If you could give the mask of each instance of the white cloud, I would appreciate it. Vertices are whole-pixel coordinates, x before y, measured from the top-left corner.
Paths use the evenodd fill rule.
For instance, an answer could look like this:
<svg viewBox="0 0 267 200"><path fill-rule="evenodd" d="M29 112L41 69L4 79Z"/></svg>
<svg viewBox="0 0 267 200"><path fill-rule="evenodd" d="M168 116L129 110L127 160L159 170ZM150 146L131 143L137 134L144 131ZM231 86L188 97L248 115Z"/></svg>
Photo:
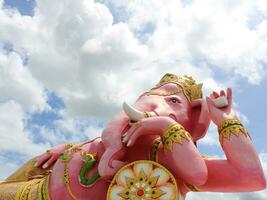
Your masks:
<svg viewBox="0 0 267 200"><path fill-rule="evenodd" d="M19 104L14 101L8 101L8 102L0 104L0 136L1 140L0 141L0 152L6 152L8 155L8 152L16 152L25 156L29 157L37 155L43 152L43 149L48 148L50 145L43 143L39 144L35 144L32 140L32 136L28 131L24 129L24 121L26 117L24 112L22 108Z"/></svg>
<svg viewBox="0 0 267 200"><path fill-rule="evenodd" d="M0 35L0 41L10 41L18 51L22 49L29 55L29 61L26 67L34 78L48 89L54 92L62 98L66 106L66 112L73 117L81 117L96 116L108 118L120 109L121 103L124 99L132 101L142 92L155 84L163 74L169 71L181 74L191 74L203 80L210 79L211 71L207 65L197 69L189 60L179 59L187 56L188 51L184 51L184 47L173 42L176 31L172 37L163 34L161 40L155 35L150 37L149 42L142 44L131 29L131 23L121 23L113 24L113 17L105 5L91 1L76 1L54 2L50 4L46 1L39 0L37 4L34 17L22 16L17 12L4 9L0 11L1 18L0 23L4 31ZM174 46L175 48L164 48L165 39L168 47ZM166 28L166 32L172 31L174 27ZM177 37L182 44L184 37ZM163 11L166 13L171 5ZM162 40L162 45L157 44ZM159 32L164 29L160 28Z"/></svg>
<svg viewBox="0 0 267 200"><path fill-rule="evenodd" d="M5 103L0 103L0 180L6 177L15 170L27 160L40 154L46 152L44 151L60 144L72 142L77 143L92 139L99 136L104 126L99 125L99 120L92 120L83 121L66 118L59 119L54 121L55 127L51 128L37 125L32 125L31 130L26 130L26 121L29 117L23 110L21 105L12 100Z"/></svg>
<svg viewBox="0 0 267 200"><path fill-rule="evenodd" d="M30 112L38 110L44 110L46 106L46 96L44 92L44 88L31 74L28 68L24 67L20 56L16 52L12 52L7 55L0 51L0 89L1 93L0 100L2 102L13 100L20 103L25 111L30 111Z"/></svg>
<svg viewBox="0 0 267 200"><path fill-rule="evenodd" d="M266 2L262 1L238 1L232 2L226 1L196 0L184 7L177 1L160 2L158 1L132 1L131 2L123 1L115 1L114 5L120 8L125 7L129 15L126 21L135 32L143 28L143 24L152 23L157 27L148 39L147 45L151 48L154 57L157 56L166 59L182 59L190 62L197 60L222 69L224 71L246 77L250 83L258 83L264 76L264 64L266 61L266 36L267 30L265 25L266 21L266 16L255 25L255 29L251 29L249 26L252 14L264 15L263 3L266 8Z"/></svg>

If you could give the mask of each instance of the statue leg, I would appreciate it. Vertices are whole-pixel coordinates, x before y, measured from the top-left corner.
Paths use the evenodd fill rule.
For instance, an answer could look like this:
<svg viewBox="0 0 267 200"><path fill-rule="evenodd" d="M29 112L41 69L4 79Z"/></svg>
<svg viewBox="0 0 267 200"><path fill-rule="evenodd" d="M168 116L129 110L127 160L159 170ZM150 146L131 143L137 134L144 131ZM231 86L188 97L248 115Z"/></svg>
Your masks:
<svg viewBox="0 0 267 200"><path fill-rule="evenodd" d="M43 169L39 167L34 167L34 165L36 162L37 157L34 158L28 161L16 171L7 178L6 181L26 181L30 180L34 178L41 178L50 173L53 166L47 169Z"/></svg>

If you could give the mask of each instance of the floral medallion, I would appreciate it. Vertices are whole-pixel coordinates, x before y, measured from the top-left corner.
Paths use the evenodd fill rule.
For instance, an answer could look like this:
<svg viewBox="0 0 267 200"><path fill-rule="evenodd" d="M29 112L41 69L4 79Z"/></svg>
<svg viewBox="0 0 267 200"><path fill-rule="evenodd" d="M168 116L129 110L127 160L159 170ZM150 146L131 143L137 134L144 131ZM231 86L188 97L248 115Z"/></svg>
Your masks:
<svg viewBox="0 0 267 200"><path fill-rule="evenodd" d="M169 200L177 200L179 195L178 194L178 188L175 179L171 173L167 169L161 165L155 162L146 160L139 160L131 163L123 167L117 172L112 181L109 187L107 195L107 200Z"/></svg>

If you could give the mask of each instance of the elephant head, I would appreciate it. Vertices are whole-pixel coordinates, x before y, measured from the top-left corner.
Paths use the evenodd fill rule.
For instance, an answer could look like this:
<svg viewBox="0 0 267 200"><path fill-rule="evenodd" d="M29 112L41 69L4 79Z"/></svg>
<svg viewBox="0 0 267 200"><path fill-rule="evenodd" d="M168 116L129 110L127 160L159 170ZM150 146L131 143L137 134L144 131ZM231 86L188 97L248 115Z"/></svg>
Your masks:
<svg viewBox="0 0 267 200"><path fill-rule="evenodd" d="M180 124L190 133L192 138L195 142L204 136L208 128L210 121L206 101L202 100L202 84L198 84L190 77L179 77L173 74L165 74L158 84L148 92L143 93L136 101L133 108L125 104L123 105L125 111L116 116L107 126L102 133L102 140L105 147L105 152L102 157L99 164L99 172L102 177L107 177L111 176L124 164L120 161L124 154L127 148L122 142L122 137L130 128L129 122L134 121L143 120L144 117L167 117L175 121Z"/></svg>

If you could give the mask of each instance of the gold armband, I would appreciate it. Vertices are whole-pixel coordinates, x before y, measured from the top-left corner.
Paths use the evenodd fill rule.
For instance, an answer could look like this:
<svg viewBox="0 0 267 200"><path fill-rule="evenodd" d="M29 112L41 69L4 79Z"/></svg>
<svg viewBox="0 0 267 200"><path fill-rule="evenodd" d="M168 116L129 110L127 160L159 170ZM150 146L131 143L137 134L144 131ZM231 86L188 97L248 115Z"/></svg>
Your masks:
<svg viewBox="0 0 267 200"><path fill-rule="evenodd" d="M166 129L163 132L161 136L163 145L166 150L172 151L173 143L183 144L182 138L186 139L188 141L192 140L190 135L181 125L176 123L170 126Z"/></svg>
<svg viewBox="0 0 267 200"><path fill-rule="evenodd" d="M245 136L250 138L249 134L240 121L241 120L235 119L224 119L224 120L220 126L218 126L218 130L220 138L220 142L222 143L223 139L231 140L230 139L230 135L233 134L238 137L241 133Z"/></svg>

